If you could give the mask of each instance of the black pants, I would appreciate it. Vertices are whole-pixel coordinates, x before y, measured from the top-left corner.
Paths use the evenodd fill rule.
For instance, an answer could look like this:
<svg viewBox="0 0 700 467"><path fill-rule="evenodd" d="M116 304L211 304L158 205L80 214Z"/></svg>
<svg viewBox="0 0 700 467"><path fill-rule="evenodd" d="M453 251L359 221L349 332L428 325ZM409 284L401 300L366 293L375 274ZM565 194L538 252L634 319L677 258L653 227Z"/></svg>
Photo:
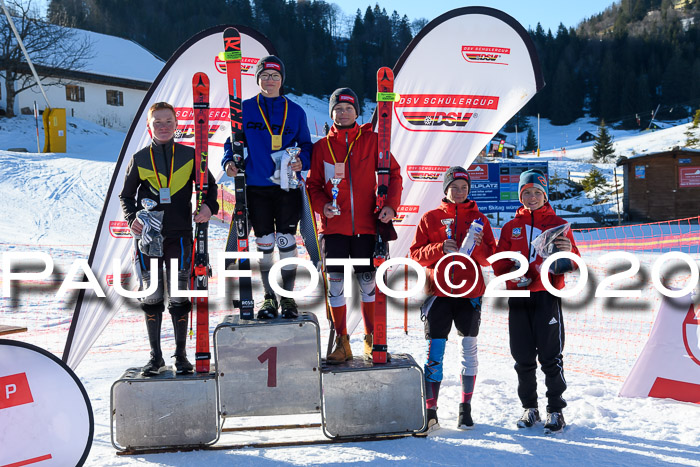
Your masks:
<svg viewBox="0 0 700 467"><path fill-rule="evenodd" d="M437 297L430 307L425 322L425 335L426 339L447 339L450 332L453 321L460 336L477 337L479 332L480 322L480 318L481 298L471 299L464 297L457 298L447 297Z"/></svg>
<svg viewBox="0 0 700 467"><path fill-rule="evenodd" d="M558 411L567 406L562 396L567 387L564 375L562 354L565 339L561 308L561 299L545 291L531 292L530 298L509 298L509 328L511 353L515 361L515 367L518 377L518 392L523 408L538 408L536 372L538 359L545 376L545 383L547 388L548 412Z"/></svg>
<svg viewBox="0 0 700 467"><path fill-rule="evenodd" d="M368 259L367 266L354 266L354 272L357 273L371 272L375 270L372 261L376 240L375 235L369 234L352 235L332 234L323 235L323 245L324 253L326 258L339 258ZM327 266L327 272L343 272L343 266Z"/></svg>
<svg viewBox="0 0 700 467"><path fill-rule="evenodd" d="M189 237L165 237L163 243L163 256L158 259L158 287L154 293L140 300L146 307L158 305L162 311L165 294L166 284L170 287L171 282L171 259L177 259L178 269L178 290L185 290L189 288L190 275L193 240ZM144 282L143 286L147 289L151 282L150 265L151 257L144 254L135 245L135 254ZM189 299L185 297L171 297L169 292L169 308L181 306L189 307Z"/></svg>
<svg viewBox="0 0 700 467"><path fill-rule="evenodd" d="M246 194L250 221L256 237L261 237L275 232L283 234L295 235L299 221L302 204L301 193L299 189L290 189L287 193L278 186L247 186Z"/></svg>

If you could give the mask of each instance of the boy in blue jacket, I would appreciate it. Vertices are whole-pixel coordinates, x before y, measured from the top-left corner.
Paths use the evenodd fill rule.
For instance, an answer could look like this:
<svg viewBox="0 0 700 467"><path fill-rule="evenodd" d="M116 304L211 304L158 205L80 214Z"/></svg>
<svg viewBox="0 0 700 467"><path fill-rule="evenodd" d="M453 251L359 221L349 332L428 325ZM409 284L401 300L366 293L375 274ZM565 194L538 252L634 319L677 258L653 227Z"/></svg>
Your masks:
<svg viewBox="0 0 700 467"><path fill-rule="evenodd" d="M273 252L276 243L281 259L297 256L295 236L301 210L301 196L298 189L283 190L275 176L279 160L284 156L286 148L298 146L301 150L294 163L289 166L295 172L309 169L312 144L304 110L281 93L286 71L283 63L277 56L266 56L258 62L255 74L261 93L242 102L243 118L243 133L234 135L234 141L243 143L248 149L248 156L245 163L246 193L250 222L255 233L257 248L264 255L259 263L265 294L264 302L258 312L258 319L271 319L276 317L281 306L281 317L290 319L298 316L297 306L292 298L282 298L279 306L274 292L270 286L269 273L273 263ZM227 140L222 165L228 176L235 176L238 170L233 162L234 148L242 152L242 144L233 145ZM293 290L296 276L296 265L282 267L282 278L284 290Z"/></svg>

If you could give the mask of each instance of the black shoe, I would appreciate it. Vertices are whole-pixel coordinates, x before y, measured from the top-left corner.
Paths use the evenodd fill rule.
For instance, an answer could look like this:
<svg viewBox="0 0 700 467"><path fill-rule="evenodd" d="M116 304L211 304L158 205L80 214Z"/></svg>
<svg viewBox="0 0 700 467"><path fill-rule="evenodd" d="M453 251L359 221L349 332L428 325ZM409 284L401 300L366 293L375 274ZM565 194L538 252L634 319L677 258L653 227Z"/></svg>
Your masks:
<svg viewBox="0 0 700 467"><path fill-rule="evenodd" d="M176 374L189 374L193 373L193 366L188 360L186 356L181 356L175 355L175 364Z"/></svg>
<svg viewBox="0 0 700 467"><path fill-rule="evenodd" d="M149 361L142 369L142 375L147 376L154 376L159 374L166 370L165 362L162 357L156 358L152 356Z"/></svg>
<svg viewBox="0 0 700 467"><path fill-rule="evenodd" d="M262 320L273 319L278 316L278 304L276 299L274 296L266 294L265 299L262 305L257 314L257 318Z"/></svg>
<svg viewBox="0 0 700 467"><path fill-rule="evenodd" d="M281 317L285 319L293 319L298 317L298 311L297 306L293 298L284 298L280 299Z"/></svg>
<svg viewBox="0 0 700 467"><path fill-rule="evenodd" d="M428 408L426 412L427 418L427 425L425 430L421 432L416 434L416 436L425 437L431 432L440 428L437 415L437 408Z"/></svg>
<svg viewBox="0 0 700 467"><path fill-rule="evenodd" d="M529 428L533 426L533 425L541 420L538 409L534 408L527 408L524 412L520 419L517 422L517 428Z"/></svg>
<svg viewBox="0 0 700 467"><path fill-rule="evenodd" d="M471 415L471 405L468 403L460 403L459 408L458 426L456 427L460 430L470 430L474 428L474 424Z"/></svg>
<svg viewBox="0 0 700 467"><path fill-rule="evenodd" d="M562 431L566 425L562 412L552 412L548 414L546 423L544 427L544 434L550 434L557 433Z"/></svg>

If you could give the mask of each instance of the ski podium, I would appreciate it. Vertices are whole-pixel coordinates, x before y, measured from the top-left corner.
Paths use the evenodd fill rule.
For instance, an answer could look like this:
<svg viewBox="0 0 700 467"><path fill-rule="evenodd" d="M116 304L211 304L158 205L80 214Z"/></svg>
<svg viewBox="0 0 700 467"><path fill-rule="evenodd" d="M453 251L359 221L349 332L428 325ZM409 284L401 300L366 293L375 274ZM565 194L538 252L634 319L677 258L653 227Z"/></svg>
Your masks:
<svg viewBox="0 0 700 467"><path fill-rule="evenodd" d="M254 319L251 278L237 280L240 301L235 303L236 313L226 316L213 331L213 371L208 372L209 338L207 285L209 276L206 225L196 227L193 279L197 310L197 374L177 376L171 369L157 376L143 377L138 368L131 368L113 384L111 392L111 422L112 444L120 453L127 454L199 449L221 449L360 441L408 436L423 430L426 423L423 372L410 355L394 354L382 363L361 357L335 366L326 365L321 356L321 331L316 315L302 310L296 318ZM243 170L236 178L236 204L231 229L232 247L240 253L248 251L248 230ZM206 171L207 147L206 112L202 112L201 126L195 133L197 140L197 172ZM234 70L230 72L229 91L233 131L239 123L240 79ZM194 78L194 113L205 110L205 98L197 93L206 82L206 75L197 73ZM279 430L287 435L286 441L259 441L259 430ZM384 336L377 339L376 348L386 356L386 305L384 301L382 325ZM309 430L316 435L313 440L299 441L288 431L298 428ZM224 32L225 47L240 45L236 30ZM383 178L381 165L378 169L379 202L389 179ZM241 56L239 52L225 55L234 68ZM250 262L238 261L238 271L250 269ZM295 416L293 424L280 424L283 416ZM389 142L387 138L380 149L388 159ZM391 130L391 121L381 120L385 132ZM236 164L244 169L242 150ZM219 277L219 287L225 287L225 278ZM391 118L391 111L381 116Z"/></svg>

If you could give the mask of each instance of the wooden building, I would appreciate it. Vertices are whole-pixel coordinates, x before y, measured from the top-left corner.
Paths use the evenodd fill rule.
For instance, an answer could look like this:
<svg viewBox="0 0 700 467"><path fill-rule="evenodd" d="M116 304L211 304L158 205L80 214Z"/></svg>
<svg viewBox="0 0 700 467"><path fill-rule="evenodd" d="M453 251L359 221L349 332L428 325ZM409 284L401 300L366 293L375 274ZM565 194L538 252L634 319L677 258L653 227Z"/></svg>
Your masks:
<svg viewBox="0 0 700 467"><path fill-rule="evenodd" d="M669 151L640 155L628 158L621 158L617 165L623 167L624 187L623 209L630 221L660 221L700 216L700 150L676 147Z"/></svg>
<svg viewBox="0 0 700 467"><path fill-rule="evenodd" d="M595 140L596 136L592 133L588 131L584 131L583 133L576 138L576 140L581 142L582 143L583 143Z"/></svg>

